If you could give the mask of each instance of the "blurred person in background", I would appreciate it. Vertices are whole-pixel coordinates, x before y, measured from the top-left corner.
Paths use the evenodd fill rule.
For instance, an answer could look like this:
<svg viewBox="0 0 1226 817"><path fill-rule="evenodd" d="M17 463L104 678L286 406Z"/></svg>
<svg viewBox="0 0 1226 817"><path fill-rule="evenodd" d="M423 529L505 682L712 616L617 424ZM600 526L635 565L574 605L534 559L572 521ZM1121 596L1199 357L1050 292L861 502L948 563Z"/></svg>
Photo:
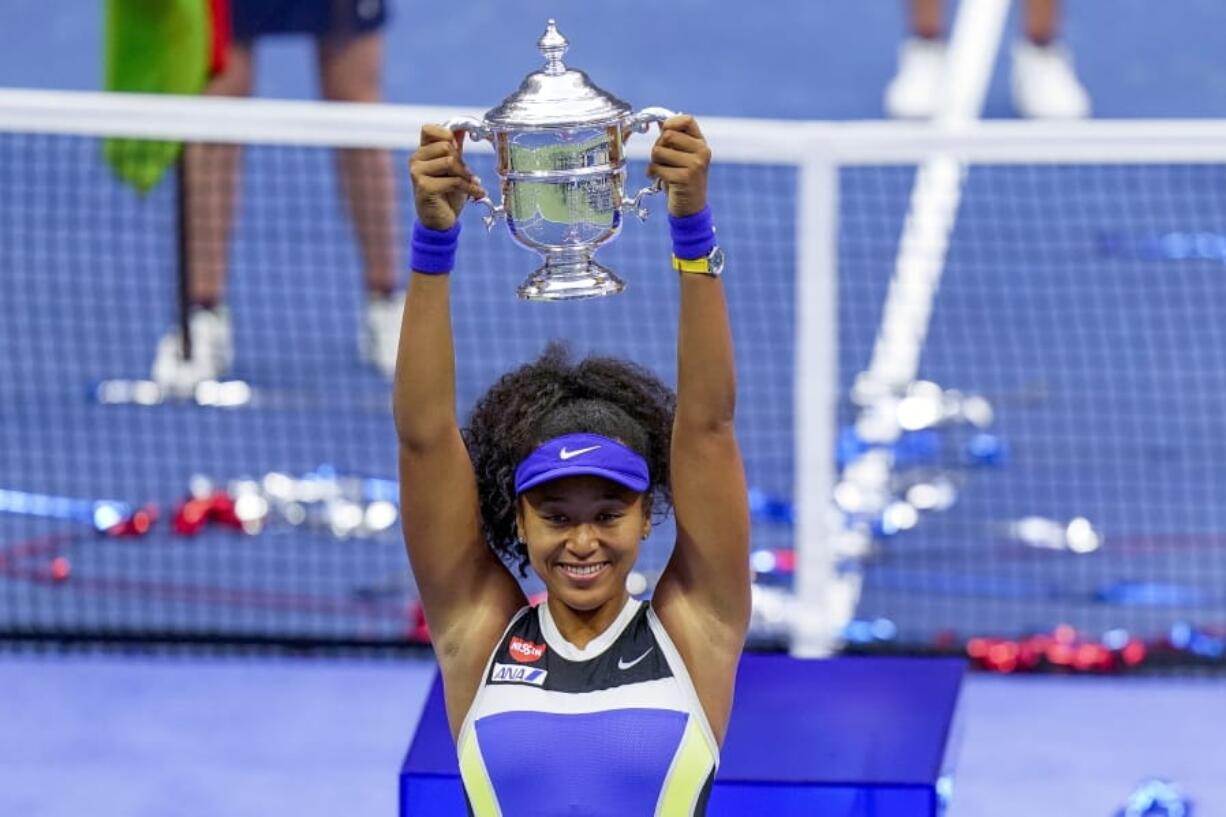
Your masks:
<svg viewBox="0 0 1226 817"><path fill-rule="evenodd" d="M190 359L184 359L181 332L177 327L167 332L158 344L151 377L164 388L178 394L190 394L199 382L219 378L230 366L234 354L231 321L225 302L228 258L239 183L240 146L230 144L190 144L185 151L187 214L189 327L192 351ZM379 102L383 51L381 31L387 17L386 0L229 0L229 18L232 30L220 68L208 81L203 93L218 96L247 96L252 93L254 76L254 44L259 37L278 34L307 34L315 38L321 96L332 101ZM341 187L356 233L364 265L367 299L359 344L361 356L390 380L394 370L404 296L398 282L395 182L389 152L376 149L339 149L336 154Z"/></svg>
<svg viewBox="0 0 1226 817"><path fill-rule="evenodd" d="M1017 39L1012 50L1011 90L1014 108L1020 116L1039 119L1074 119L1088 117L1091 109L1089 96L1077 77L1069 51L1059 40L1060 0L1027 0L1023 5L1023 35ZM943 0L907 0L910 20L910 34L900 47L898 71L887 87L884 100L886 112L893 118L918 119L931 117L937 112L944 82L944 70L947 50L943 18Z"/></svg>

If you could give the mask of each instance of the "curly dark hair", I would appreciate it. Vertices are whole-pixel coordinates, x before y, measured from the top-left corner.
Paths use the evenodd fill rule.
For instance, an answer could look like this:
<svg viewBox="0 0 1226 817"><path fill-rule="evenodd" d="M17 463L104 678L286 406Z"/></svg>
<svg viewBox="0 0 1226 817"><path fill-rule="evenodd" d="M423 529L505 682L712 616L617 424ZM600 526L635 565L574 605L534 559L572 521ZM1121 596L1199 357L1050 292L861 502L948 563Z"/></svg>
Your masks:
<svg viewBox="0 0 1226 817"><path fill-rule="evenodd" d="M617 358L593 356L574 364L567 344L552 341L538 359L505 374L477 401L463 434L475 471L486 543L510 566L517 566L521 576L527 575L528 557L526 548L516 535L516 500L514 477L518 464L542 443L567 433L593 433L615 439L643 456L648 463L650 483L644 495L654 519L666 518L672 506L668 481L670 444L675 402L675 393L646 368Z"/></svg>

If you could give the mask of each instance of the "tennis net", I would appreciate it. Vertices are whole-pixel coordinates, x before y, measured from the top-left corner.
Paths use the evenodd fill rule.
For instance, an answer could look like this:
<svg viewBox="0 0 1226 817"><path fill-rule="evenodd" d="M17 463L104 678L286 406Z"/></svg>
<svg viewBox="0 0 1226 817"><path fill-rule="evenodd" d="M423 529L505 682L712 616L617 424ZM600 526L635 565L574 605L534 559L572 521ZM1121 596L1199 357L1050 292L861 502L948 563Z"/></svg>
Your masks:
<svg viewBox="0 0 1226 817"><path fill-rule="evenodd" d="M828 544L800 578L801 596L843 631L825 635L872 647L962 647L985 666L1005 671L1052 666L1099 670L1152 659L1221 664L1226 645L1226 569L1219 422L1223 380L1219 315L1226 292L1221 275L1226 169L1222 122L1133 122L1045 124L999 122L946 131L851 125L836 128L822 150L831 161L831 262L837 269L836 452L821 448L836 473L829 494L808 493L815 515L829 495L836 516L809 518ZM809 410L814 420L831 409L824 403ZM815 536L801 532L805 549Z"/></svg>
<svg viewBox="0 0 1226 817"><path fill-rule="evenodd" d="M726 281L737 343L739 432L752 494L756 640L814 656L850 643L904 650L956 649L983 636L1018 638L1067 624L1094 640L1163 642L1220 662L1226 610L1220 443L1222 262L1226 261L1226 127L1221 123L983 123L954 132L890 123L844 124L703 119L715 156L711 197L729 264ZM7 273L0 343L0 638L402 647L422 635L399 531L389 384L360 354L372 244L346 193L345 156L390 156L394 190L374 232L392 260L413 216L404 165L421 126L472 110L1 91L0 96L0 267ZM453 288L460 414L504 371L537 355L551 338L569 338L577 353L617 353L674 379L676 298L661 211L632 224L599 255L630 284L621 296L562 305L515 302L514 288L537 264L500 229L487 236L469 213ZM177 398L147 382L158 341L180 321L180 281L191 247L175 168L143 194L116 175L116 138L242 146L234 195L224 173L202 186L235 206L223 245L235 358L223 381ZM673 529L656 530L639 565L649 585L664 565ZM631 179L641 179L649 138L630 140ZM488 181L495 177L488 148L472 145L471 164Z"/></svg>
<svg viewBox="0 0 1226 817"><path fill-rule="evenodd" d="M372 265L393 256L413 217L405 164L423 123L444 121L462 111L312 103L5 91L0 96L0 169L8 191L0 205L0 263L7 274L0 362L0 634L13 638L401 645L421 634L397 519L396 452L388 380L362 358L360 345L367 299L362 281ZM610 352L640 361L670 380L674 377L676 298L661 199L646 224L630 223L600 257L629 283L623 296L567 305L516 303L515 288L538 264L500 229L488 236L475 215L467 214L454 290L459 405L463 414L500 373L539 354L550 338L569 338L576 354ZM780 499L791 494L791 359L795 167L786 159L720 162L712 195L726 247L753 259L753 275L730 276L731 296L745 319L740 348L743 389L755 396L743 410L751 471L760 492ZM224 376L178 396L149 380L159 339L180 325L180 279L199 256L224 259L234 361ZM172 165L155 183L157 153L140 141L172 139L212 152L212 171L186 177ZM366 227L346 193L359 186L358 205L379 198L381 152L389 152L395 192ZM648 582L664 563L667 524L646 549L641 567ZM632 139L631 181L642 184L648 138ZM483 144L468 150L475 172L493 180L492 155ZM761 541L790 548L791 528L765 521ZM356 157L376 179L345 178L344 163Z"/></svg>

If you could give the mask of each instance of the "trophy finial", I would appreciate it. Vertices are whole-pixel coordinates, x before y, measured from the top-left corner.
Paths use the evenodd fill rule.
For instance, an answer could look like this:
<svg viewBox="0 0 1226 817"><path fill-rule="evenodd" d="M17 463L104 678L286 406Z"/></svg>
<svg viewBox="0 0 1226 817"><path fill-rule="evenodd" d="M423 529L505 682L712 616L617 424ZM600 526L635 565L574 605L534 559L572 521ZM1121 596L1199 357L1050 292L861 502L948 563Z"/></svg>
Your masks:
<svg viewBox="0 0 1226 817"><path fill-rule="evenodd" d="M551 75L560 75L567 70L562 61L562 57L568 49L569 44L567 40L558 30L554 19L549 19L545 31L537 43L539 49L546 59L544 73Z"/></svg>

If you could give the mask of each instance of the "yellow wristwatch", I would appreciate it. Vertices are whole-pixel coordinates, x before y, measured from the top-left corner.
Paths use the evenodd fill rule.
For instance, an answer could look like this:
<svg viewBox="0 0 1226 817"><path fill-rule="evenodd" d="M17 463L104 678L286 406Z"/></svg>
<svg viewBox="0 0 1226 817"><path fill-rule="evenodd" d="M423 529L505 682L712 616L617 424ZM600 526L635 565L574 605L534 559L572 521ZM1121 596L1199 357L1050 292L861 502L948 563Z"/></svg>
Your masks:
<svg viewBox="0 0 1226 817"><path fill-rule="evenodd" d="M718 277L722 274L725 263L724 253L720 247L715 246L708 255L695 259L682 259L674 255L672 260L673 268L679 272L706 275L714 277Z"/></svg>

